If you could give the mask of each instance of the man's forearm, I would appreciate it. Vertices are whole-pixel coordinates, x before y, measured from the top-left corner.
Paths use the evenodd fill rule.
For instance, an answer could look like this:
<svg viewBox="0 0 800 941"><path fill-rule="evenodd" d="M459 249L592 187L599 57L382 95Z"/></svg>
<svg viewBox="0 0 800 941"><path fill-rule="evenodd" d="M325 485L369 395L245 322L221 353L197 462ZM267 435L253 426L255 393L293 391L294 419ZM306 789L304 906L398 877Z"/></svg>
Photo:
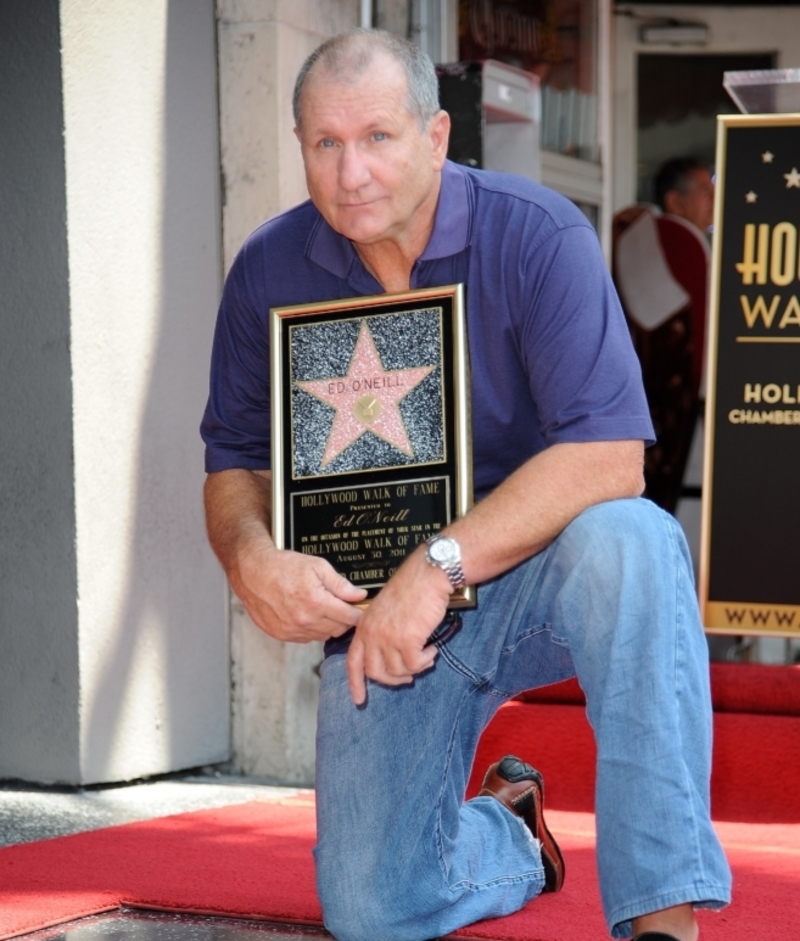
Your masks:
<svg viewBox="0 0 800 941"><path fill-rule="evenodd" d="M542 452L527 462L485 499L474 506L466 516L452 524L447 530L461 545L464 571L469 583L478 584L507 570L545 548L573 519L590 506L613 499L639 496L643 489L643 444L639 441L621 441L555 445Z"/></svg>
<svg viewBox="0 0 800 941"><path fill-rule="evenodd" d="M249 539L272 542L270 533L272 508L271 499L271 475L269 471L252 472L240 468L208 474L204 489L204 498L208 535L211 546L229 577L236 571L243 542Z"/></svg>

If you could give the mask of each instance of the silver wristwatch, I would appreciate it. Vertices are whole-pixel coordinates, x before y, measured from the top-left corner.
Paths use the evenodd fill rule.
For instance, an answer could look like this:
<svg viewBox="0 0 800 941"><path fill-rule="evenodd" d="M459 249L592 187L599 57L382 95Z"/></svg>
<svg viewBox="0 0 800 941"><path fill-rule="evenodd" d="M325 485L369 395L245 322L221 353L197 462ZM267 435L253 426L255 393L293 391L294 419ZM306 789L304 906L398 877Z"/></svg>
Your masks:
<svg viewBox="0 0 800 941"><path fill-rule="evenodd" d="M465 586L466 582L462 566L460 546L456 540L449 536L439 535L431 538L427 541L426 560L430 564L443 570L448 578L454 591Z"/></svg>

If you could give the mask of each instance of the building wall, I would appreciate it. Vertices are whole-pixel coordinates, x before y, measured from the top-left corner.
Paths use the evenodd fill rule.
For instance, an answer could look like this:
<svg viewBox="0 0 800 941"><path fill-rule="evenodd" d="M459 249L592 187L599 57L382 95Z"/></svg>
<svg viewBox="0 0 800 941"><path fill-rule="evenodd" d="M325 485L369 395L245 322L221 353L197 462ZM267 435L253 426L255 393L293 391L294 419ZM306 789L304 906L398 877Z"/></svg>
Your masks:
<svg viewBox="0 0 800 941"><path fill-rule="evenodd" d="M11 443L0 451L3 656L0 660L0 776L78 784L122 780L223 760L229 756L229 656L224 579L206 544L201 503L202 451L197 429L207 388L208 358L221 277L216 61L213 0L6 0L0 7L0 113L3 159L2 201L13 200L0 237L4 312L0 320L4 440Z"/></svg>
<svg viewBox="0 0 800 941"><path fill-rule="evenodd" d="M5 0L0 7L0 214L3 220L0 243L0 589L0 776L20 776L39 781L79 775L78 615L71 418L72 408L63 123L58 0Z"/></svg>
<svg viewBox="0 0 800 941"><path fill-rule="evenodd" d="M221 162L224 194L223 215L224 262L226 271L245 237L266 218L307 198L299 146L292 131L291 98L296 75L305 57L326 38L359 24L359 0L217 0L219 65ZM254 627L238 599L231 598L233 761L239 771L290 783L311 783L314 772L314 744L318 682L314 668L322 659L321 644L301 645L278 643Z"/></svg>
<svg viewBox="0 0 800 941"><path fill-rule="evenodd" d="M753 53L778 51L778 68L800 67L800 12L797 7L771 7L767 4L755 4L749 7L734 7L687 5L639 5L632 3L624 6L633 16L614 16L614 88L612 106L614 130L613 193L613 212L636 200L636 138L637 116L636 81L636 56L639 51L684 54L693 52L714 53L748 52ZM641 45L638 40L638 31L645 19L674 18L682 21L703 22L709 27L709 43L705 46L686 47Z"/></svg>

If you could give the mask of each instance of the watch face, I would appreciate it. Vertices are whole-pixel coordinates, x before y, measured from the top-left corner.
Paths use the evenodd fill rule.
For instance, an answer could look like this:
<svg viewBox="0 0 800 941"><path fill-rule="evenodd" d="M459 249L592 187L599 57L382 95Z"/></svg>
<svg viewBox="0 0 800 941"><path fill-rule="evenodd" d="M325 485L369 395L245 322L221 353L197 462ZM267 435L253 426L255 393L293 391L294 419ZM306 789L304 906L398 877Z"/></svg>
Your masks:
<svg viewBox="0 0 800 941"><path fill-rule="evenodd" d="M447 537L443 537L432 542L429 546L429 552L432 559L439 563L446 563L458 560L459 554L455 541Z"/></svg>

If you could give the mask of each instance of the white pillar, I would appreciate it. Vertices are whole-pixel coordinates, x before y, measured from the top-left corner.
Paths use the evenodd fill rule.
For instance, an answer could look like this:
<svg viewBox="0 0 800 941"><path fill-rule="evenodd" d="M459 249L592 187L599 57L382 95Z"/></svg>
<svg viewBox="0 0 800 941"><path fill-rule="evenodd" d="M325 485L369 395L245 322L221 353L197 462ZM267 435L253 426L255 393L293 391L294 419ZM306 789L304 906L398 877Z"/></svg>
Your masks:
<svg viewBox="0 0 800 941"><path fill-rule="evenodd" d="M58 4L31 4L29 0L8 0L0 5L0 212L0 283L4 294L0 309L0 548L0 778L17 777L34 781L77 781L80 775L78 713L79 698L77 589L72 451L72 413L68 281L60 47Z"/></svg>
<svg viewBox="0 0 800 941"><path fill-rule="evenodd" d="M39 226L10 276L25 287L11 339L27 367L16 383L30 386L29 400L16 403L20 435L5 447L20 450L18 464L29 472L3 479L12 503L48 501L31 528L19 512L0 534L20 561L12 578L3 578L0 738L0 775L76 784L123 780L224 760L229 754L228 650L224 581L205 541L201 501L202 449L197 430L207 389L208 356L221 278L213 0L66 0L32 5L13 0L14 5L49 12L59 66L45 81L57 84L64 111L40 110L53 133L41 143L60 164L61 216ZM27 65L31 101L43 79L37 51L39 24L19 18L15 47ZM50 297L36 295L35 280L47 276L60 283L51 295L63 305L51 345L29 328L54 315ZM24 196L34 220L46 200L33 173ZM66 245L64 266L53 275L53 246ZM60 417L53 436L46 406ZM57 538L64 550L49 551ZM45 387L50 401L38 401Z"/></svg>
<svg viewBox="0 0 800 941"><path fill-rule="evenodd" d="M291 99L295 78L304 58L326 38L358 25L359 0L217 0L219 64L221 158L224 191L223 220L224 263L227 270L245 237L266 218L307 198L299 147L293 133ZM322 658L321 645L280 644L256 629L235 597L231 604L232 687L233 702L233 762L239 771L288 783L312 783L318 682L314 669Z"/></svg>

